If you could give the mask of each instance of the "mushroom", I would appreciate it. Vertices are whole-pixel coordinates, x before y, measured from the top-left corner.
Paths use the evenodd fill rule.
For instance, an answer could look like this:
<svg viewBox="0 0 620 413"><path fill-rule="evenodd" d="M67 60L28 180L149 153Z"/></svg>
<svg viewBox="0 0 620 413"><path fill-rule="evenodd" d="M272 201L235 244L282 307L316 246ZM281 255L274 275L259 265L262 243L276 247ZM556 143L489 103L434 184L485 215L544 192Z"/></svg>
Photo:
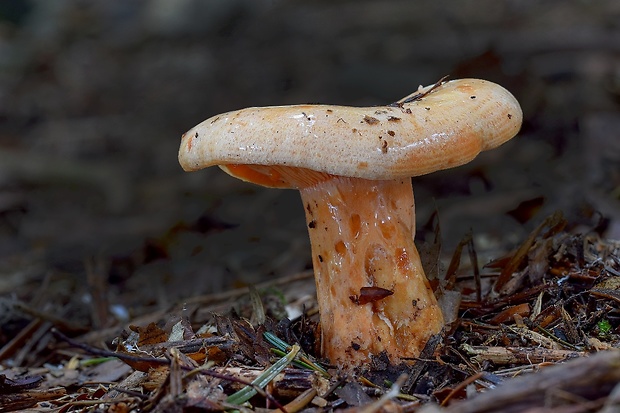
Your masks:
<svg viewBox="0 0 620 413"><path fill-rule="evenodd" d="M443 329L443 318L432 289L425 275L414 243L415 217L411 177L462 165L470 161L482 151L497 147L514 136L520 127L523 116L518 102L507 90L491 82L475 79L461 79L428 86L392 105L362 108L324 105L303 105L247 108L211 117L184 134L179 151L179 162L187 172L216 165L234 177L267 187L297 189L301 193L310 239L320 317L322 355L341 368L352 368L370 362L374 356L386 355L393 364L418 356L429 338Z"/></svg>

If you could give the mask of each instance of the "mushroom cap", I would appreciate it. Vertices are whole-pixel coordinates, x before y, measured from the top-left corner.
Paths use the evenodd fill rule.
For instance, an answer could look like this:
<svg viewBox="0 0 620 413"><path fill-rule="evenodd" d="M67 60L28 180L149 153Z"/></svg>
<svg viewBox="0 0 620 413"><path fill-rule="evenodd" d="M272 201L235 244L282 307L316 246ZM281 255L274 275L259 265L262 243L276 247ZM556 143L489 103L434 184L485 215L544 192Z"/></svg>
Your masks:
<svg viewBox="0 0 620 413"><path fill-rule="evenodd" d="M211 117L184 134L179 151L179 161L184 170L192 171L218 165L228 173L241 179L270 187L300 187L314 182L322 176L336 175L373 180L388 180L416 176L465 164L482 151L498 147L518 133L522 120L522 111L515 97L504 88L491 82L477 79L461 79L419 89L420 97L410 102L391 106L353 107L326 105L306 105L254 107L229 112ZM305 180L306 169L312 177Z"/></svg>

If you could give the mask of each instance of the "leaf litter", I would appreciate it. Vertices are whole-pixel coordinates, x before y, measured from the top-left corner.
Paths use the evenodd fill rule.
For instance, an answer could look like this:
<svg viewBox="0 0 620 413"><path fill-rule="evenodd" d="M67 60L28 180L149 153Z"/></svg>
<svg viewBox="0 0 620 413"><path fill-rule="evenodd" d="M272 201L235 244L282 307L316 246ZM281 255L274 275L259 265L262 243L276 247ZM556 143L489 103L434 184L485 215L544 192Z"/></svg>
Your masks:
<svg viewBox="0 0 620 413"><path fill-rule="evenodd" d="M480 268L471 233L456 248L446 272L437 271L433 283L449 323L443 333L432 338L419 357L401 365L391 365L386 357L378 356L367 366L351 374L342 374L319 357L320 334L316 304L311 295L313 279L309 272L273 282L221 294L193 298L165 313L153 314L153 321L128 325L119 336L120 328L105 330L113 333L95 340L79 325L32 311L22 302L4 303L7 308L22 315L22 336L9 341L0 351L3 356L0 372L0 413L25 410L36 412L101 411L279 411L283 412L337 410L368 412L492 412L550 408L554 411L600 411L617 406L620 378L620 242L600 238L595 232L577 235L566 232L567 223L560 214L553 214L538 225L516 250ZM31 358L17 359L20 347L29 348ZM470 266L462 263L466 250Z"/></svg>

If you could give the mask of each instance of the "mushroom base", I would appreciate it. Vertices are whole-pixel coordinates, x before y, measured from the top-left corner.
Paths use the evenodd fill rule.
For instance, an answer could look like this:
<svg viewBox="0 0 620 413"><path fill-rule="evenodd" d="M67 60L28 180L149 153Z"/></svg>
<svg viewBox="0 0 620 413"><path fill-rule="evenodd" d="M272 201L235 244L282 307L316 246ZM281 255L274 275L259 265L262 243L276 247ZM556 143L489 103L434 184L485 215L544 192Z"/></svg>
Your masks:
<svg viewBox="0 0 620 413"><path fill-rule="evenodd" d="M354 368L370 361L373 356L385 353L394 364L406 358L417 357L430 337L443 329L443 317L432 290L426 278L414 243L415 221L413 192L410 179L387 181L372 181L355 178L335 177L301 190L310 236L321 323L322 341L322 355L341 368Z"/></svg>

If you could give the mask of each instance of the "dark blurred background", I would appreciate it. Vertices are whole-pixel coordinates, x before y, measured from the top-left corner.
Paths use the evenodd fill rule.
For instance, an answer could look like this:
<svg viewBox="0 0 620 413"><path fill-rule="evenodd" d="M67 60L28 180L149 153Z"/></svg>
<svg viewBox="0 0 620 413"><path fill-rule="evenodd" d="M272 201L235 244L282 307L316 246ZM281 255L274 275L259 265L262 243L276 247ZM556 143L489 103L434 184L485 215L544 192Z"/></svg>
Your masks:
<svg viewBox="0 0 620 413"><path fill-rule="evenodd" d="M73 300L89 301L88 284L103 278L114 301L130 306L161 305L193 295L213 292L303 270L311 265L303 211L296 191L265 189L236 181L216 168L189 174L181 171L176 158L181 133L213 114L249 106L314 102L353 105L390 103L442 77L480 77L500 83L519 98L526 116L522 130L515 140L461 168L414 179L420 244L432 238L431 215L439 211L444 252L447 256L471 228L479 253L497 257L517 244L546 216L558 208L568 217L572 231L598 231L602 236L620 238L620 4L617 0L582 1L484 0L470 1L328 0L137 0L133 1L1 0L0 5L0 294L24 297L51 294Z"/></svg>

